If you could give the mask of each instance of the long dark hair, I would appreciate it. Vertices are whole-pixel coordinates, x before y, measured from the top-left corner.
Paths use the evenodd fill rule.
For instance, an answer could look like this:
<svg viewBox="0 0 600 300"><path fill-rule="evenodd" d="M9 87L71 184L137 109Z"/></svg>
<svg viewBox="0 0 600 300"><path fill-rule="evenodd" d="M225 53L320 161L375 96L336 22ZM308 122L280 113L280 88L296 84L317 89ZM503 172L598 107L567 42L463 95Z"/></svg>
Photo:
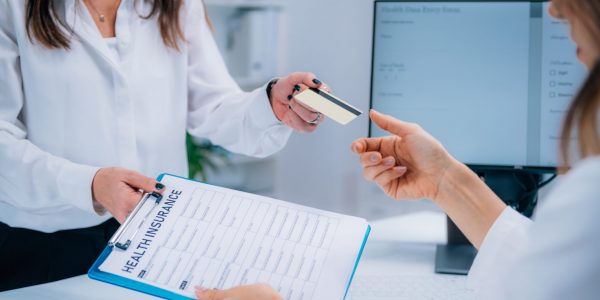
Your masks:
<svg viewBox="0 0 600 300"><path fill-rule="evenodd" d="M600 110L600 62L597 62L595 66L591 71L583 86L569 108L563 125L561 141L561 150L563 163L562 172L568 170L571 159L571 138L575 130L577 131L578 153L581 158L600 155L600 136L598 130L598 114ZM600 2L596 0L555 0L553 1L559 10L568 9L579 17L592 40L593 46L600 50Z"/></svg>
<svg viewBox="0 0 600 300"><path fill-rule="evenodd" d="M57 2L62 2L62 0L28 0L26 8L26 23L27 33L30 40L35 40L50 49L70 49L71 34L71 30L63 19L58 16L56 8ZM180 12L185 0L142 0L151 3L152 8L149 14L141 17L147 20L157 15L157 21L163 42L168 47L179 50L179 43L185 39L180 23Z"/></svg>
<svg viewBox="0 0 600 300"><path fill-rule="evenodd" d="M600 110L600 63L597 63L590 73L583 86L575 99L571 104L565 119L562 131L561 146L561 150L563 162L563 172L569 168L571 157L571 138L575 129L578 136L577 144L580 158L584 158L596 155L600 155L600 139L598 131L598 114Z"/></svg>

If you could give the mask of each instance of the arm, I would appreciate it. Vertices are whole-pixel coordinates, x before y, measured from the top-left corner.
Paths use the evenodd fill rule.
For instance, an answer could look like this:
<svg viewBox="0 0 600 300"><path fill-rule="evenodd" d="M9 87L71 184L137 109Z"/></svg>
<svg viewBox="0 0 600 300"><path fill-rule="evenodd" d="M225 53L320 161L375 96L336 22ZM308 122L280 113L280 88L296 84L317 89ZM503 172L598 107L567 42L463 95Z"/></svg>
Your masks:
<svg viewBox="0 0 600 300"><path fill-rule="evenodd" d="M186 34L188 41L188 83L189 87L188 124L188 132L197 138L205 138L234 152L259 157L264 157L272 154L284 147L292 132L288 126L301 132L313 132L318 124L308 124L312 120L317 119L317 114L309 110L293 99L293 95L308 87L327 88L310 73L295 73L280 79L273 87L270 100L267 94L266 85L248 93L241 91L228 72L208 25L205 20L203 6L200 1L188 2L190 6L187 19Z"/></svg>
<svg viewBox="0 0 600 300"><path fill-rule="evenodd" d="M94 212L92 204L91 185L94 174L98 171L96 167L79 164L57 157L42 150L28 140L26 128L20 117L24 103L19 52L13 25L14 18L23 16L11 14L8 1L2 1L0 5L0 162L0 199L8 204L30 210L41 208L55 207L67 204L72 205L90 213Z"/></svg>
<svg viewBox="0 0 600 300"><path fill-rule="evenodd" d="M24 82L20 69L20 56L14 26L15 18L22 18L21 14L12 12L9 4L18 2L0 1L0 201L20 209L41 214L47 214L50 208L72 206L93 215L109 210L119 221L123 220L140 198L139 189L149 191L160 190L154 179L148 178L136 172L115 168L102 168L71 161L48 152L28 140L26 124L23 120L25 101L23 89ZM48 116L38 115L29 117L44 118Z"/></svg>
<svg viewBox="0 0 600 300"><path fill-rule="evenodd" d="M426 198L430 199L440 206L457 225L469 240L479 249L489 229L506 206L472 171L449 155L442 145L416 124L406 123L375 112L371 112L371 118L379 127L395 135L382 138L361 139L354 142L352 146L353 151L360 155L366 179L374 181L390 196L396 199L417 199Z"/></svg>
<svg viewBox="0 0 600 300"><path fill-rule="evenodd" d="M452 158L451 166L446 170L440 183L438 192L434 202L439 205L461 230L473 245L479 250L488 232L494 223L506 207L505 203L473 172L468 167Z"/></svg>

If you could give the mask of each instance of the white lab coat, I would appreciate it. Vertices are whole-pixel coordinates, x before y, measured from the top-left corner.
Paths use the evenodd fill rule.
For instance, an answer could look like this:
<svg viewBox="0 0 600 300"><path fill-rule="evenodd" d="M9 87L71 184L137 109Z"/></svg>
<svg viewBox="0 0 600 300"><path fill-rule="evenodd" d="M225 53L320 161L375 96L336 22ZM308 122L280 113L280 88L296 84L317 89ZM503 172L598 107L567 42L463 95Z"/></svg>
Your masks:
<svg viewBox="0 0 600 300"><path fill-rule="evenodd" d="M264 87L250 93L243 93L229 75L205 20L202 1L187 1L182 14L182 26L187 40L178 52L163 45L156 19L144 20L137 13L146 14L150 7L143 1L123 1L118 11L116 23L118 57L113 54L100 34L88 10L77 0L56 1L59 12L74 31L70 50L50 50L28 40L25 25L25 1L0 0L0 221L14 227L21 227L46 232L97 225L111 216L98 216L92 208L91 184L98 167L117 166L137 170L151 177L167 172L186 176L188 171L185 142L186 130L196 137L206 138L234 152L260 157L267 156L281 149L292 132L274 117Z"/></svg>
<svg viewBox="0 0 600 300"><path fill-rule="evenodd" d="M594 157L580 162L562 179L539 207L533 222L509 208L505 210L494 224L486 236L469 274L469 283L479 294L478 299L525 299L529 300L600 299L600 157Z"/></svg>

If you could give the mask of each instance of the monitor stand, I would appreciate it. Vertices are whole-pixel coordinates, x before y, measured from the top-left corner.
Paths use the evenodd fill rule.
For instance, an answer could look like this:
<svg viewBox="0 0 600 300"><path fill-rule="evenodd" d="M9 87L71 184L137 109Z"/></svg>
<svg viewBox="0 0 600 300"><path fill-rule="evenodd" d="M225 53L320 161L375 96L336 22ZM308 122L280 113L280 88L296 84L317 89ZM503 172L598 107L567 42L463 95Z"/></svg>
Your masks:
<svg viewBox="0 0 600 300"><path fill-rule="evenodd" d="M478 173L489 187L508 205L516 209L527 217L531 217L535 204L537 193L536 189L542 178L542 174L529 172L522 170L491 170ZM447 234L448 240L446 245L437 245L435 261L435 273L450 274L467 275L470 268L477 253L477 251L452 221L451 219L447 217Z"/></svg>

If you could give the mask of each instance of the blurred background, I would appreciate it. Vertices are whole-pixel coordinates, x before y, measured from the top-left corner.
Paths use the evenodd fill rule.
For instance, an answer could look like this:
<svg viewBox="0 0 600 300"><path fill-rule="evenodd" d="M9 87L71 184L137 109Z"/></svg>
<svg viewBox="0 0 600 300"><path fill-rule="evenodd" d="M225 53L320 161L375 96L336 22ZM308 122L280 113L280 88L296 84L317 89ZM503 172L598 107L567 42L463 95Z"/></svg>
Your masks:
<svg viewBox="0 0 600 300"><path fill-rule="evenodd" d="M427 201L396 202L387 198L376 186L363 180L357 157L349 151L352 140L368 135L368 113L369 106L373 12L373 0L320 1L316 0L295 1L279 0L205 0L209 14L215 28L215 37L230 71L242 88L248 90L262 86L272 78L296 71L312 71L333 89L334 94L351 103L366 113L347 126L338 125L332 121L326 122L313 134L294 134L284 150L272 157L260 160L228 154L223 158L222 152L214 153L213 148L204 146L200 150L191 148L193 152L207 155L193 156L190 162L193 170L204 169L207 182L323 209L375 219L422 210L437 210L435 206ZM214 169L206 164L206 157L214 164ZM203 177L200 172L195 177Z"/></svg>

